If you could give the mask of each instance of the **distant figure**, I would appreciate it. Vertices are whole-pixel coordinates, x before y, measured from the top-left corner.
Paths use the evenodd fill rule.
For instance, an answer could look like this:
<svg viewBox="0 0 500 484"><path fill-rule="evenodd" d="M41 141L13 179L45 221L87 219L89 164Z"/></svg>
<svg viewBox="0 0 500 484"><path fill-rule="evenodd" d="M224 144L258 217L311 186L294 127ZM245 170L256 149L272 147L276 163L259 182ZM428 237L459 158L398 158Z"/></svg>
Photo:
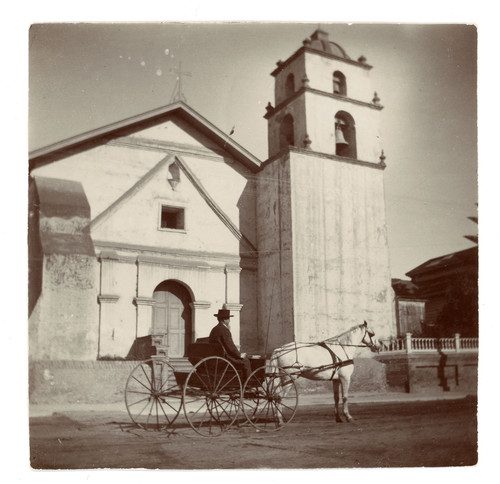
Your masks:
<svg viewBox="0 0 500 484"><path fill-rule="evenodd" d="M440 381L439 385L443 387L443 391L450 391L450 387L448 385L446 373L446 368L447 360L448 356L444 352L442 348L442 343L440 339L438 341L438 352L440 355L438 370L438 377Z"/></svg>
<svg viewBox="0 0 500 484"><path fill-rule="evenodd" d="M211 331L209 338L209 343L218 344L223 348L226 354L226 358L235 366L237 370L242 370L244 381L248 378L252 370L250 362L245 353L240 353L233 341L230 329L230 317L234 317L230 313L230 311L225 309L220 309L217 314L213 315L218 318L218 324Z"/></svg>

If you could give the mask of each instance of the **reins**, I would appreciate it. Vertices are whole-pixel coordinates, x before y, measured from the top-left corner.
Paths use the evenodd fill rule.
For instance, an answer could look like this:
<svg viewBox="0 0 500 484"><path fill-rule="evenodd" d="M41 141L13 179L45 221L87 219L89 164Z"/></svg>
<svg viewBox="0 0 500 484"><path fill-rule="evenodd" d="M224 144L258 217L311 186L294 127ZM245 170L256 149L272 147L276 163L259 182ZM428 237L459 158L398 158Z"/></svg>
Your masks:
<svg viewBox="0 0 500 484"><path fill-rule="evenodd" d="M329 344L332 345L337 345L342 347L355 347L364 348L369 346L365 344L350 344L341 342L339 339L348 334L349 334L363 326L363 324L354 326L345 332L338 335L319 342L301 343L293 342L293 348L283 349L283 347L276 349L275 352L279 352L279 355L282 356L290 352L295 351L296 355L296 363L298 363L298 349L316 346L324 347Z"/></svg>
<svg viewBox="0 0 500 484"><path fill-rule="evenodd" d="M330 338L320 341L308 343L297 343L296 341L288 344L293 344L293 348L287 348L286 351L283 347L275 349L275 352L279 352L281 355L289 353L293 351L297 352L298 349L303 348L308 348L314 346L319 346L323 347L328 344L330 345L343 346L357 348L365 348L368 346L365 344L358 344L356 345L347 343L343 343L338 339L352 332L357 329L361 326L355 326L349 330L337 336L333 336Z"/></svg>

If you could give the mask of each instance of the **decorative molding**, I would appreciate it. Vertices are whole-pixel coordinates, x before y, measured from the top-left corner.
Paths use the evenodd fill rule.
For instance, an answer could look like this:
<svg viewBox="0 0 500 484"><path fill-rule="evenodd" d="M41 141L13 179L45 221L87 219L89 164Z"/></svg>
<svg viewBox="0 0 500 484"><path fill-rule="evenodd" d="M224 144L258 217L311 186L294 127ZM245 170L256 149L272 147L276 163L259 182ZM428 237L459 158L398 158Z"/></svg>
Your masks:
<svg viewBox="0 0 500 484"><path fill-rule="evenodd" d="M99 304L108 303L115 303L119 300L119 296L117 295L101 294L103 295L98 295L98 302Z"/></svg>
<svg viewBox="0 0 500 484"><path fill-rule="evenodd" d="M240 266L232 265L227 264L224 269L224 271L226 274L231 273L239 273L241 272L241 268Z"/></svg>
<svg viewBox="0 0 500 484"><path fill-rule="evenodd" d="M160 257L154 256L143 255L139 255L137 258L137 264L145 263L150 264L172 267L189 268L203 269L205 270L210 268L209 264L205 262L195 261L190 261L175 259L168 259Z"/></svg>
<svg viewBox="0 0 500 484"><path fill-rule="evenodd" d="M264 116L265 119L269 119L282 109L287 106L294 100L302 95L309 88L302 87L296 91L280 103L274 107L269 103L266 108L266 113Z"/></svg>
<svg viewBox="0 0 500 484"><path fill-rule="evenodd" d="M370 70L374 67L364 62L356 61L342 57L337 56L333 54L317 50L311 47L307 43L300 48L285 61L279 61L278 66L271 74L272 76L276 77L276 75L288 65L292 62L303 53L311 53L334 60L336 60L360 67L367 70Z"/></svg>
<svg viewBox="0 0 500 484"><path fill-rule="evenodd" d="M288 146L286 149L282 150L278 153L262 163L262 169L274 161L281 158L287 154L288 157L290 152L300 153L308 155L314 155L319 157L341 162L368 167L381 170L384 170L386 166L385 163L381 162L378 163L348 158L321 152L319 152L309 149L300 148L293 146Z"/></svg>
<svg viewBox="0 0 500 484"><path fill-rule="evenodd" d="M235 303L224 303L223 305L223 309L227 309L234 312L240 312L243 307L243 304Z"/></svg>
<svg viewBox="0 0 500 484"><path fill-rule="evenodd" d="M220 162L224 162L224 159L227 155L225 151L215 148L211 150L201 147L179 143L171 142L165 142L161 140L152 139L137 137L130 137L126 136L109 141L107 144L113 146L126 147L128 148L146 150L165 153L166 152L174 155L181 154L202 158L206 158Z"/></svg>
<svg viewBox="0 0 500 484"><path fill-rule="evenodd" d="M133 304L137 306L143 305L144 306L149 306L153 307L156 303L155 299L147 297L138 297L140 296L133 298Z"/></svg>
<svg viewBox="0 0 500 484"><path fill-rule="evenodd" d="M312 88L308 88L304 91L316 94L321 95L350 103L359 105L380 111L385 107L381 105L355 99L347 97L343 95L332 93L327 92L319 90Z"/></svg>
<svg viewBox="0 0 500 484"><path fill-rule="evenodd" d="M99 261L108 260L119 260L119 256L118 255L115 251L109 250L103 250L99 255L98 259Z"/></svg>
<svg viewBox="0 0 500 484"><path fill-rule="evenodd" d="M208 309L212 306L211 302L207 301L194 301L190 303L191 310L192 309Z"/></svg>
<svg viewBox="0 0 500 484"><path fill-rule="evenodd" d="M237 264L240 256L244 258L245 254L213 253L189 251L175 248L169 249L162 247L149 246L132 244L128 244L120 242L94 240L94 246L101 248L111 247L117 250L135 252L148 252L159 255L152 255L149 257L158 258L173 256L177 256L208 259L213 259L223 261L233 260ZM138 256L136 254L128 256L126 255L118 254L119 261L122 261L136 263Z"/></svg>
<svg viewBox="0 0 500 484"><path fill-rule="evenodd" d="M387 166L385 162L386 158L385 154L383 149L381 152L379 165L385 168Z"/></svg>
<svg viewBox="0 0 500 484"><path fill-rule="evenodd" d="M269 119L288 106L291 102L305 93L311 93L338 100L353 104L359 105L381 111L384 107L381 105L359 100L347 97L343 95L323 91L309 87L302 87L300 89L273 108L268 110L264 116L265 119Z"/></svg>

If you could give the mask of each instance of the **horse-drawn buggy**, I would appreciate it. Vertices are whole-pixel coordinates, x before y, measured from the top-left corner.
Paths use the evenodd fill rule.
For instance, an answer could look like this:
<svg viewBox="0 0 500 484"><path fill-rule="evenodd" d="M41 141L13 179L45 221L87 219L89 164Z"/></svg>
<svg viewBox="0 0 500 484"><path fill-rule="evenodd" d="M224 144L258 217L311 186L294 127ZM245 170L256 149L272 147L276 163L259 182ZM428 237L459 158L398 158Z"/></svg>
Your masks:
<svg viewBox="0 0 500 484"><path fill-rule="evenodd" d="M181 412L190 427L203 436L217 436L234 425L248 424L261 431L278 430L291 421L296 412L298 404L298 393L295 381L298 376L313 380L332 380L337 420L344 416L351 421L347 405L348 388L353 369L353 355L358 347L368 347L374 351L376 347L372 339L374 335L365 322L354 327L342 334L319 343L290 343L274 350L269 359L258 356L250 357L252 371L246 379L243 374L229 359L220 346L204 342L192 343L188 350L188 359L193 366L190 371L177 371L166 359L159 357L142 362L133 369L127 381L125 391L125 403L130 417L135 424L145 429L164 430L172 429ZM342 395L342 403L339 408L339 387Z"/></svg>

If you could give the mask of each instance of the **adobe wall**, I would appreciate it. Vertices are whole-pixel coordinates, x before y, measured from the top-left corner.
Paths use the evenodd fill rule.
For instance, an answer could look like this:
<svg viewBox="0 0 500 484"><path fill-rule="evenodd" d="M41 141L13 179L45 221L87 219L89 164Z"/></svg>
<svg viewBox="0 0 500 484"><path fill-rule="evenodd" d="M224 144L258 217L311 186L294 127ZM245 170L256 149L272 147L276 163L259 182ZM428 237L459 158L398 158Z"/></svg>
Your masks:
<svg viewBox="0 0 500 484"><path fill-rule="evenodd" d="M293 317L293 295L292 226L290 196L290 174L289 153L280 158L268 164L259 174L257 205L257 218L260 222L257 228L259 254L257 288L258 286L258 314L260 346L259 354L266 352L269 356L273 349L295 339Z"/></svg>
<svg viewBox="0 0 500 484"><path fill-rule="evenodd" d="M30 182L29 205L30 209L29 238L29 348L31 357L37 359L96 359L98 344L97 333L99 320L97 303L98 285L98 268L91 239L86 228L90 220L90 208L81 184L75 181L36 177Z"/></svg>
<svg viewBox="0 0 500 484"><path fill-rule="evenodd" d="M43 361L29 362L29 400L31 404L90 403L110 403L123 401L126 382L129 375L138 362L132 361L52 361L47 360Z"/></svg>
<svg viewBox="0 0 500 484"><path fill-rule="evenodd" d="M293 273L294 287L293 304L296 341L322 341L366 320L378 338L385 338L395 334L396 330L393 318L392 296L384 196L383 170L333 160L304 152L299 153L293 152L290 156Z"/></svg>
<svg viewBox="0 0 500 484"><path fill-rule="evenodd" d="M461 354L449 354L445 363L440 355L413 355L408 358L404 355L381 355L374 358L354 358L354 370L349 393L374 392L378 393L391 392L429 393L458 391L473 393L477 393L477 354ZM88 403L114 403L123 401L126 382L131 371L139 363L135 361L61 361L42 360L29 362L29 400L31 404ZM332 393L332 382L321 382L298 379L296 383L299 395L309 393Z"/></svg>
<svg viewBox="0 0 500 484"><path fill-rule="evenodd" d="M124 400L124 392L128 376L132 370L138 363L137 361L46 361L31 361L29 365L29 400L31 404L116 403ZM386 392L385 369L384 365L370 358L356 358L355 363L355 369L351 382L350 392ZM306 393L332 393L332 382L321 382L298 379L296 383L299 394Z"/></svg>
<svg viewBox="0 0 500 484"><path fill-rule="evenodd" d="M90 359L96 359L98 352L98 339L97 334L99 321L97 301L97 265L94 256L75 254L52 254L44 257L42 292L29 320L30 350L31 357L39 359L44 358L56 360L65 358Z"/></svg>

